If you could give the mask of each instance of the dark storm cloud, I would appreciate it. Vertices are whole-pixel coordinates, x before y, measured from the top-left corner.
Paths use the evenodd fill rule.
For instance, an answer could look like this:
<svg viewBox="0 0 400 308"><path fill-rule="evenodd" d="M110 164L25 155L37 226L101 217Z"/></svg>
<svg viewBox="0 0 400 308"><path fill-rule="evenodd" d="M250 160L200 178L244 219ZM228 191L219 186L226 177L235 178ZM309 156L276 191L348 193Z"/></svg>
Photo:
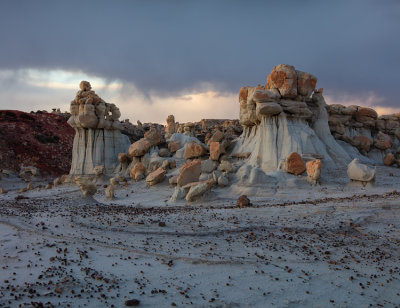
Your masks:
<svg viewBox="0 0 400 308"><path fill-rule="evenodd" d="M195 91L211 85L218 91L237 91L240 86L264 83L266 76L274 65L281 63L293 64L299 69L314 73L319 79L318 86L324 87L329 93L362 95L372 92L383 99L386 106L398 106L397 89L400 67L400 4L394 1L58 1L1 1L0 6L0 69L29 68L79 70L111 80L118 79L132 84L143 93L156 93L160 95L175 95L186 90Z"/></svg>

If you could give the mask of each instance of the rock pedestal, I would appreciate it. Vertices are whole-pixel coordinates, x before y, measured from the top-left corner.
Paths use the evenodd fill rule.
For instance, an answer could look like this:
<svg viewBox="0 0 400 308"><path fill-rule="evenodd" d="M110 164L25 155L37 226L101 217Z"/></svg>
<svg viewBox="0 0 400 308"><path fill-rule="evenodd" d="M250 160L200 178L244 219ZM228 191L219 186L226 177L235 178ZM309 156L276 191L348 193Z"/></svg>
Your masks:
<svg viewBox="0 0 400 308"><path fill-rule="evenodd" d="M121 133L121 124L118 120L121 114L118 108L113 104L108 104L97 95L91 88L90 83L86 81L81 81L80 86L81 90L77 92L75 99L71 103L71 116L68 121L69 125L75 129L75 135L73 145L72 162L70 171L70 175L86 175L93 174L93 168L96 166L104 166L104 174L112 174L119 163L117 154L127 152L130 145L129 138Z"/></svg>

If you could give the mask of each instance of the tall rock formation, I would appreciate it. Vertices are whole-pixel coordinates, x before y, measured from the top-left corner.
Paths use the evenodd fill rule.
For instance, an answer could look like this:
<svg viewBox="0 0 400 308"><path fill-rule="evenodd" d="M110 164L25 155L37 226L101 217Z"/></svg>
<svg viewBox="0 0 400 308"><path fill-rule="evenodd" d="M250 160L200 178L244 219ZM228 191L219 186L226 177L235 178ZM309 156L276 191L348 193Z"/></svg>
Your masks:
<svg viewBox="0 0 400 308"><path fill-rule="evenodd" d="M121 134L122 126L119 120L121 114L119 109L113 104L107 103L96 94L91 88L90 82L85 81L80 82L80 89L77 93L75 98L70 105L71 116L68 120L68 124L75 129L75 135L73 144L72 161L70 172L71 175L86 175L93 174L93 168L96 166L104 166L104 170L105 174L112 174L119 163L118 158L118 154L127 152L130 142L128 137Z"/></svg>
<svg viewBox="0 0 400 308"><path fill-rule="evenodd" d="M307 157L323 158L323 166L328 167L336 167L350 162L351 158L346 152L336 141L331 134L328 123L328 115L325 101L322 95L322 89L314 90L318 79L310 74L296 70L293 66L281 64L273 68L272 72L267 77L267 82L265 86L249 87L242 87L239 91L240 115L240 123L243 127L243 132L236 144L232 154L251 153L246 165L259 168L265 172L276 171L290 153L295 152Z"/></svg>

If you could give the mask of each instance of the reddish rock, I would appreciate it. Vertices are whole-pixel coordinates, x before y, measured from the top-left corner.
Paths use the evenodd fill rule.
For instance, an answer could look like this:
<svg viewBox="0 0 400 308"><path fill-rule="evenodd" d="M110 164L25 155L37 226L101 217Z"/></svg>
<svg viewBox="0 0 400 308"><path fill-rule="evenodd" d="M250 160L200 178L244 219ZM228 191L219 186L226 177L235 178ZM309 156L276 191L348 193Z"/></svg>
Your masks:
<svg viewBox="0 0 400 308"><path fill-rule="evenodd" d="M389 166L391 166L396 163L396 159L394 155L395 154L389 153L383 158L383 161L384 165Z"/></svg>
<svg viewBox="0 0 400 308"><path fill-rule="evenodd" d="M363 124L368 127L375 127L377 119L378 116L376 111L370 108L360 107L359 106L356 113L355 114L355 120Z"/></svg>
<svg viewBox="0 0 400 308"><path fill-rule="evenodd" d="M381 132L380 131L376 137L375 136L374 145L375 147L381 150L385 150L390 148L392 145L392 140L390 136Z"/></svg>
<svg viewBox="0 0 400 308"><path fill-rule="evenodd" d="M154 127L151 127L149 131L148 131L144 134L144 138L148 140L152 146L150 147L159 145L162 141L162 136L160 131Z"/></svg>
<svg viewBox="0 0 400 308"><path fill-rule="evenodd" d="M283 98L295 98L297 95L297 75L294 67L289 65L281 64L274 67L271 72L267 77L266 89L278 89L280 93Z"/></svg>
<svg viewBox="0 0 400 308"><path fill-rule="evenodd" d="M309 181L310 180L313 184L317 183L320 177L322 168L322 161L319 159L314 159L316 160L308 161L306 164L306 169Z"/></svg>
<svg viewBox="0 0 400 308"><path fill-rule="evenodd" d="M160 167L156 170L152 172L147 176L146 181L149 186L152 186L161 182L164 180L166 174L166 170Z"/></svg>
<svg viewBox="0 0 400 308"><path fill-rule="evenodd" d="M239 94L239 101L247 101L248 93L248 88L246 87L242 87L241 89L240 87Z"/></svg>
<svg viewBox="0 0 400 308"><path fill-rule="evenodd" d="M251 203L249 199L246 195L241 195L237 200L237 201L236 205L240 208L242 208L246 207L251 206Z"/></svg>
<svg viewBox="0 0 400 308"><path fill-rule="evenodd" d="M224 133L219 130L215 130L217 131L212 135L212 137L207 140L207 141L208 146L211 142L221 142L225 137Z"/></svg>
<svg viewBox="0 0 400 308"><path fill-rule="evenodd" d="M130 176L132 180L138 181L144 178L144 177L146 170L144 166L141 162L137 162L133 167L130 172Z"/></svg>
<svg viewBox="0 0 400 308"><path fill-rule="evenodd" d="M357 136L356 136L352 139L351 144L357 148L361 153L365 154L369 152L372 144L373 143L371 139L365 136L359 135Z"/></svg>
<svg viewBox="0 0 400 308"><path fill-rule="evenodd" d="M174 153L181 148L181 145L179 141L172 141L168 143L168 148L171 153Z"/></svg>
<svg viewBox="0 0 400 308"><path fill-rule="evenodd" d="M44 112L28 113L12 110L0 110L0 168L8 169L18 173L21 164L33 166L37 168L41 175L45 175L58 176L69 173L72 159L72 147L74 136L74 129L67 122L67 118L57 114Z"/></svg>
<svg viewBox="0 0 400 308"><path fill-rule="evenodd" d="M118 157L119 162L126 162L128 158L127 159L127 154L125 153L120 153L119 152Z"/></svg>
<svg viewBox="0 0 400 308"><path fill-rule="evenodd" d="M199 181L199 179L201 172L201 161L199 160L194 160L183 165L180 170L177 182L178 186L183 186L189 183L195 182Z"/></svg>
<svg viewBox="0 0 400 308"><path fill-rule="evenodd" d="M140 157L144 155L149 151L151 147L151 143L145 138L143 138L138 141L130 145L128 152L128 156L131 158L136 157Z"/></svg>
<svg viewBox="0 0 400 308"><path fill-rule="evenodd" d="M298 175L302 174L306 169L305 165L301 157L298 153L294 152L293 152L287 156L286 161L286 171L293 174Z"/></svg>
<svg viewBox="0 0 400 308"><path fill-rule="evenodd" d="M220 142L211 142L209 146L210 155L210 159L215 161L219 160L219 157L226 152L223 146Z"/></svg>
<svg viewBox="0 0 400 308"><path fill-rule="evenodd" d="M297 89L298 95L300 95L308 99L314 90L317 82L317 78L314 76L308 73L296 70L297 78Z"/></svg>
<svg viewBox="0 0 400 308"><path fill-rule="evenodd" d="M201 144L195 143L188 143L186 146L184 154L185 159L189 159L196 158L200 157L206 154L206 151Z"/></svg>

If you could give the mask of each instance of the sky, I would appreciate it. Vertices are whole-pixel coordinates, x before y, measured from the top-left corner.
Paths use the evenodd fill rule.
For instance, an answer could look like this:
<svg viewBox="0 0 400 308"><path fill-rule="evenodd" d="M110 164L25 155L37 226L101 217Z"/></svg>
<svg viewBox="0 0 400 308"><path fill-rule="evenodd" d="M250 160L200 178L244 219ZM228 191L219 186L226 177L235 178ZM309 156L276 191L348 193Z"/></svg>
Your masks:
<svg viewBox="0 0 400 308"><path fill-rule="evenodd" d="M203 118L233 119L239 116L238 90L241 86L265 84L266 77L274 66L281 63L294 65L297 69L311 73L318 78L317 88L322 87L327 103L355 104L376 108L380 114L400 112L400 99L398 93L400 66L400 1L394 0L316 0L246 1L224 0L138 1L115 0L111 1L40 1L0 0L0 109L37 110L68 109L81 80L89 80L97 94L110 103L115 103L121 110L123 119L128 118L132 121L165 123L166 116L173 114L178 122L197 121Z"/></svg>

